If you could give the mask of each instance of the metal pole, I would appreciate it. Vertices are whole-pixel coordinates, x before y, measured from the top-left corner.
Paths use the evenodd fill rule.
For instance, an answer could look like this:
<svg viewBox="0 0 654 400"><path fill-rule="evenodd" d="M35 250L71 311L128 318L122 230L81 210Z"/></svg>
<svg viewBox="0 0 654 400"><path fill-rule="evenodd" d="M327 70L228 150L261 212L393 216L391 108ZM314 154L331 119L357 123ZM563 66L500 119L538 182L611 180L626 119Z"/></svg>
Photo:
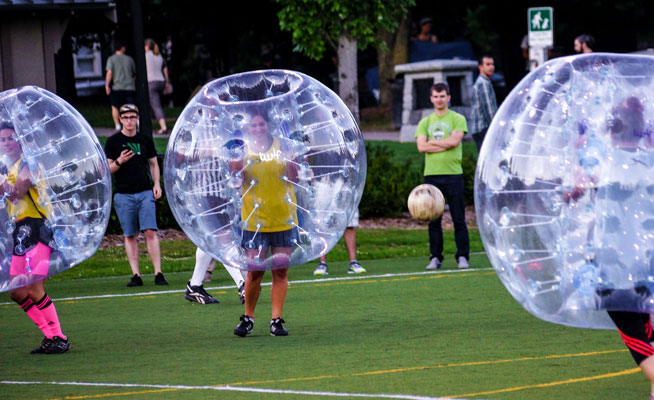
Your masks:
<svg viewBox="0 0 654 400"><path fill-rule="evenodd" d="M140 132L151 137L152 135L152 126L150 110L150 105L146 67L144 45L143 23L141 3L141 0L131 0L131 16L132 34L134 53L134 58L136 69L136 91L137 101L140 113Z"/></svg>

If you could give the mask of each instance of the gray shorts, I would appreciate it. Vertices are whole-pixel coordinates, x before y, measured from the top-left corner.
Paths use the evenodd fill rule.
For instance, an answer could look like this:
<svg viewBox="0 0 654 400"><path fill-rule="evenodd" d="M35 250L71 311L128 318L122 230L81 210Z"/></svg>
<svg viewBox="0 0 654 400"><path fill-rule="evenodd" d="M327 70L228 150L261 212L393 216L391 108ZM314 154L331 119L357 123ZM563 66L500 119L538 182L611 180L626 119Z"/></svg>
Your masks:
<svg viewBox="0 0 654 400"><path fill-rule="evenodd" d="M276 232L255 232L244 230L243 232L241 244L246 250L262 249L272 247L292 247L296 245L299 240L298 229L295 227L288 230Z"/></svg>
<svg viewBox="0 0 654 400"><path fill-rule="evenodd" d="M136 235L139 231L152 230L157 230L155 201L152 189L138 193L132 194L115 193L114 198L114 205L124 236L131 236Z"/></svg>

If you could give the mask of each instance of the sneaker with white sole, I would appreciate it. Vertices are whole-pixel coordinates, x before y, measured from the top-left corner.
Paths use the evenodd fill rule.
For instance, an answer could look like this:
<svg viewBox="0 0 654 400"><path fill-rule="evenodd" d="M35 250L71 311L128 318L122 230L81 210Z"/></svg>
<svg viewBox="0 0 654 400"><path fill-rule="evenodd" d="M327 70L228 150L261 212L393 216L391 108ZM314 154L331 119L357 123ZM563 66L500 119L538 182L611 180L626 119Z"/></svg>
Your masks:
<svg viewBox="0 0 654 400"><path fill-rule="evenodd" d="M458 268L461 269L465 269L469 268L469 264L467 260L464 256L460 256L458 259Z"/></svg>
<svg viewBox="0 0 654 400"><path fill-rule="evenodd" d="M440 260L436 257L432 257L434 258L431 258L430 263L427 265L426 270L436 270L441 269L442 265Z"/></svg>
<svg viewBox="0 0 654 400"><path fill-rule="evenodd" d="M320 262L315 270L314 270L313 274L314 276L319 275L328 275L328 266L326 262L320 261Z"/></svg>
<svg viewBox="0 0 654 400"><path fill-rule="evenodd" d="M368 272L356 261L351 261L348 270L348 274L360 274Z"/></svg>
<svg viewBox="0 0 654 400"><path fill-rule="evenodd" d="M204 289L203 285L197 286L191 285L190 280L187 285L184 297L191 302L195 302L201 304L216 304L220 302L213 297Z"/></svg>

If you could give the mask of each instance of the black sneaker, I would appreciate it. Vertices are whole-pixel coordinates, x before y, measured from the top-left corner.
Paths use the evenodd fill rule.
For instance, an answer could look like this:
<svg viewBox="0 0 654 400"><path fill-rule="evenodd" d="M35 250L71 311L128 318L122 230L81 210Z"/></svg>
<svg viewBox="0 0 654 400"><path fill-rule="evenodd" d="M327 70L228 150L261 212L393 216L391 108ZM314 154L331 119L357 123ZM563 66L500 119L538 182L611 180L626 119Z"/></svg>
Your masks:
<svg viewBox="0 0 654 400"><path fill-rule="evenodd" d="M185 293L184 297L191 302L195 302L201 304L216 304L220 302L207 292L206 292L202 285L196 286L191 285L189 280L187 284Z"/></svg>
<svg viewBox="0 0 654 400"><path fill-rule="evenodd" d="M31 354L45 354L52 342L52 339L45 337L38 348L33 349L30 353Z"/></svg>
<svg viewBox="0 0 654 400"><path fill-rule="evenodd" d="M161 272L155 275L155 281L154 281L156 285L168 285L168 283L165 279L163 274Z"/></svg>
<svg viewBox="0 0 654 400"><path fill-rule="evenodd" d="M254 320L246 315L242 315L240 318L240 322L234 329L234 334L241 337L245 337L246 335L251 334L253 330Z"/></svg>
<svg viewBox="0 0 654 400"><path fill-rule="evenodd" d="M62 354L69 350L70 346L68 339L64 339L60 337L56 336L52 338L52 342L48 347L45 352L47 354Z"/></svg>
<svg viewBox="0 0 654 400"><path fill-rule="evenodd" d="M241 304L244 304L245 302L245 283L243 283L239 286L238 291L238 292Z"/></svg>
<svg viewBox="0 0 654 400"><path fill-rule="evenodd" d="M270 332L271 336L286 336L288 335L288 331L286 330L282 324L286 321L282 318L277 318L270 321Z"/></svg>
<svg viewBox="0 0 654 400"><path fill-rule="evenodd" d="M127 287L143 286L143 282L140 276L136 275L133 275L130 281L130 282L127 283Z"/></svg>

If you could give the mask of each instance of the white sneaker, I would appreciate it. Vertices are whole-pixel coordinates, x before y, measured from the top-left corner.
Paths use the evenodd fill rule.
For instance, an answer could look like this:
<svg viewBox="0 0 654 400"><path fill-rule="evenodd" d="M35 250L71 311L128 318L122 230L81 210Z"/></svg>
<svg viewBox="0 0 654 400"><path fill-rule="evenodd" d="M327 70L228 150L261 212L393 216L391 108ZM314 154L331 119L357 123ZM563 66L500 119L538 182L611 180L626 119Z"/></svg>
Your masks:
<svg viewBox="0 0 654 400"><path fill-rule="evenodd" d="M352 261L347 271L348 274L357 274L366 273L366 270L356 261Z"/></svg>
<svg viewBox="0 0 654 400"><path fill-rule="evenodd" d="M433 257L435 258L432 258L426 268L428 270L436 270L441 268L442 266L441 262L440 261L437 257Z"/></svg>
<svg viewBox="0 0 654 400"><path fill-rule="evenodd" d="M327 263L323 262L320 262L316 269L314 270L313 275L328 275L328 267Z"/></svg>
<svg viewBox="0 0 654 400"><path fill-rule="evenodd" d="M458 268L461 269L465 269L469 268L469 264L468 262L464 256L460 256L458 259Z"/></svg>

